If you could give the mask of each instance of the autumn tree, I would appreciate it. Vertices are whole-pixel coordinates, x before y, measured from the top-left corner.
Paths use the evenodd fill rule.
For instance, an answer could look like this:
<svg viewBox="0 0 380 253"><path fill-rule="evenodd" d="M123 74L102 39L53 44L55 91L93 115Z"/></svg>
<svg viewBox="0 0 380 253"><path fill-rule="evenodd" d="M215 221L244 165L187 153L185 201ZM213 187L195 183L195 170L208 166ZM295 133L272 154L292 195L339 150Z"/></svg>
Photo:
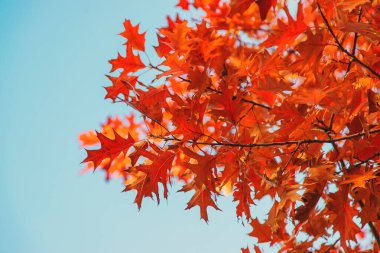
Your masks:
<svg viewBox="0 0 380 253"><path fill-rule="evenodd" d="M380 125L380 2L376 0L304 0L299 2L268 0L180 0L178 5L182 10L174 19L168 17L168 25L158 29L154 56L146 54L145 34L134 21L126 20L120 35L126 39L125 50L109 61L112 66L105 98L132 108L135 112L125 118L114 117L108 119L99 132L89 131L79 136L83 147L98 145L87 150L86 170L101 167L106 173L106 178L123 177L126 191L136 192L135 202L140 209L144 198L149 197L159 202L161 197L168 198L168 187L173 183L182 185L181 192L190 192L192 196L187 205L186 210L198 206L201 218L207 222L209 208L218 209L217 200L221 195L232 194L236 205L236 215L243 222L252 226L251 236L257 238L257 244L248 246L256 252L261 252L263 243L274 245L282 252L377 252L379 248L380 210ZM264 222L260 221L250 208L264 197L271 198L271 208ZM147 71L154 74L154 80L145 79ZM191 18L184 19L180 16L187 11ZM359 244L364 236L369 243Z"/></svg>

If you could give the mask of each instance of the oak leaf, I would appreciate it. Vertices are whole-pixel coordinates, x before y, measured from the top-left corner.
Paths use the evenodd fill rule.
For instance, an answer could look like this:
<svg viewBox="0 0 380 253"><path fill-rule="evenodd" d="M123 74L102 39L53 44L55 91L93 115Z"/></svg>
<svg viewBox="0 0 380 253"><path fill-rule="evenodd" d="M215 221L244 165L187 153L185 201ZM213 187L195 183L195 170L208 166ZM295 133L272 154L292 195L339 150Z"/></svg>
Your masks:
<svg viewBox="0 0 380 253"><path fill-rule="evenodd" d="M125 30L121 33L119 34L123 37L127 39L126 46L136 50L145 51L145 36L146 32L139 34L138 29L139 31L139 24L135 26L133 26L130 20L125 20L123 25Z"/></svg>
<svg viewBox="0 0 380 253"><path fill-rule="evenodd" d="M96 132L97 137L100 143L100 149L94 150L90 150L86 149L87 153L87 157L81 162L93 162L94 166L94 169L96 169L104 159L109 158L111 163L119 154L123 152L125 154L128 150L135 142L133 138L129 135L127 139L125 139L119 135L115 130L114 133L114 139L111 139L102 134L103 133Z"/></svg>
<svg viewBox="0 0 380 253"><path fill-rule="evenodd" d="M98 132L88 131L79 136L81 144L87 151L85 171L102 167L107 179L119 178L124 181L124 192L136 191L135 202L140 209L144 198L150 198L159 203L162 195L166 199L172 183L191 196L186 209L200 206L200 218L208 222L211 207L218 210L217 200L227 195L236 204L235 215L241 223L252 227L251 237L258 238L241 251L267 252L270 248L280 252L361 252L363 244L374 253L380 244L380 182L378 168L380 161L380 70L379 1L359 0L340 0L298 1L297 8L289 1L263 0L179 0L176 5L182 10L173 17L167 16L167 24L156 29L157 43L151 52L145 54L145 32L139 32L140 25L125 19L122 35L126 40L122 54L111 60L110 85L106 86L106 98L133 111L127 118L109 117ZM364 234L359 227L370 227ZM266 208L262 214L253 211Z"/></svg>
<svg viewBox="0 0 380 253"><path fill-rule="evenodd" d="M108 62L112 65L111 71L109 72L113 72L119 69L123 69L123 73L129 73L136 72L141 69L146 67L145 66L141 60L139 55L134 55L132 48L133 47L127 47L127 50L126 57L122 57L119 53L116 59L113 59Z"/></svg>

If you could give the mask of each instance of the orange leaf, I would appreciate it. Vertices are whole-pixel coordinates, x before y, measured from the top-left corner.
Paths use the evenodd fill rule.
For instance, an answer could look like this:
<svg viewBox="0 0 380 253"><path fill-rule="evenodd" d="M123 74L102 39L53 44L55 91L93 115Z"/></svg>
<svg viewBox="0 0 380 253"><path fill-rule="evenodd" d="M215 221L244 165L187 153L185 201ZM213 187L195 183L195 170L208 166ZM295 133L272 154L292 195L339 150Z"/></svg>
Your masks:
<svg viewBox="0 0 380 253"><path fill-rule="evenodd" d="M131 20L125 20L124 25L123 23L124 27L125 30L121 33L120 34L121 36L127 39L126 45L131 48L142 51L145 51L145 36L146 32L145 32L141 34L138 33L139 28L139 24L133 27L130 21Z"/></svg>
<svg viewBox="0 0 380 253"><path fill-rule="evenodd" d="M113 72L116 70L121 68L123 69L123 73L128 73L135 72L143 68L145 68L145 66L141 60L139 55L134 55L133 50L132 52L132 47L127 47L127 52L126 57L122 57L119 53L117 58L115 59L110 60L109 62L112 66L111 71L109 72Z"/></svg>
<svg viewBox="0 0 380 253"><path fill-rule="evenodd" d="M207 222L208 222L208 220L207 207L210 206L217 210L220 210L216 205L214 201L211 197L211 192L207 189L205 185L203 185L199 188L195 188L195 193L188 203L186 209L190 209L194 207L195 206L199 206L200 210L201 218Z"/></svg>
<svg viewBox="0 0 380 253"><path fill-rule="evenodd" d="M175 6L182 8L184 10L189 10L189 1L187 0L179 0L178 4Z"/></svg>
<svg viewBox="0 0 380 253"><path fill-rule="evenodd" d="M96 169L104 159L109 158L111 163L121 152L125 153L135 142L133 138L129 135L127 139L125 139L119 135L115 130L114 132L115 139L110 139L101 133L96 132L97 137L101 145L100 149L96 150L87 150L87 157L81 162L93 162L94 166L94 169Z"/></svg>

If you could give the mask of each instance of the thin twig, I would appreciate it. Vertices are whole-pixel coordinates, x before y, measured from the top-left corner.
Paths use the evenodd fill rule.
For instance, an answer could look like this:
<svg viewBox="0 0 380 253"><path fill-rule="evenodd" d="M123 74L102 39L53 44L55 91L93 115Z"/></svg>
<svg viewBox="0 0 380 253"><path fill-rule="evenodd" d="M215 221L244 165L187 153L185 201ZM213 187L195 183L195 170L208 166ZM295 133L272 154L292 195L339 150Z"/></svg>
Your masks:
<svg viewBox="0 0 380 253"><path fill-rule="evenodd" d="M355 61L361 65L369 71L378 78L380 79L380 74L377 72L372 68L363 62L354 55L351 53L346 49L343 46L339 41L336 35L329 24L327 19L322 10L318 2L317 5L317 6L320 13L324 22L337 45L339 49L347 55L352 58L353 61Z"/></svg>
<svg viewBox="0 0 380 253"><path fill-rule="evenodd" d="M356 167L362 165L362 164L367 163L374 158L378 156L380 156L380 151L378 151L378 152L374 154L370 157L367 159L363 161L362 161L358 159L360 162L359 162L353 165Z"/></svg>
<svg viewBox="0 0 380 253"><path fill-rule="evenodd" d="M256 106L264 108L268 110L271 110L272 108L270 106L262 104L259 103L254 101L242 98L241 101L251 104L254 106ZM208 87L207 86L207 90L209 90L217 93L222 94L222 92L212 88ZM233 96L232 98L234 101L237 97L238 96Z"/></svg>
<svg viewBox="0 0 380 253"><path fill-rule="evenodd" d="M335 246L338 242L340 239L339 237L337 240L324 251L321 253L326 253L330 252L331 249L335 247Z"/></svg>
<svg viewBox="0 0 380 253"><path fill-rule="evenodd" d="M149 67L163 73L167 72L166 71L162 69L157 66L150 64L149 63ZM174 76L176 77L183 81L190 83L191 81L191 80L184 78L180 76ZM169 74L173 76L175 75L171 74Z"/></svg>
<svg viewBox="0 0 380 253"><path fill-rule="evenodd" d="M242 98L242 101L253 105L256 106L264 108L268 110L271 110L272 108L266 105L250 100ZM155 66L151 64L149 64L149 68L150 66L151 68L161 72L164 73L165 71L157 66ZM184 78L180 76L175 76L178 78L183 81L190 83L191 81L191 80ZM214 92L221 94L222 94L222 92L212 88L208 87L207 89ZM237 98L236 96L233 96L233 100Z"/></svg>
<svg viewBox="0 0 380 253"><path fill-rule="evenodd" d="M352 53L352 55L355 55L356 51L357 44L358 34L359 33L355 32L354 37ZM361 19L362 12L362 8L360 6L358 14L357 23L359 23ZM347 75L350 70L352 62L351 60L348 64L346 72L345 76L346 75Z"/></svg>
<svg viewBox="0 0 380 253"><path fill-rule="evenodd" d="M114 102L123 102L128 105L132 107L134 109L138 111L144 116L148 118L159 125L160 127L164 129L169 133L170 133L169 129L166 127L162 125L160 121L149 116L145 113L142 113L144 112L138 110L135 105L131 102L126 100L119 97L117 97L121 100L117 101ZM173 138L178 141L179 139L177 138ZM162 132L162 129L161 130Z"/></svg>
<svg viewBox="0 0 380 253"><path fill-rule="evenodd" d="M330 118L329 129L331 131L333 131L332 128L335 115L333 112Z"/></svg>
<svg viewBox="0 0 380 253"><path fill-rule="evenodd" d="M368 224L375 239L379 247L380 247L380 237L378 232L376 228L372 222L370 221L369 220Z"/></svg>
<svg viewBox="0 0 380 253"><path fill-rule="evenodd" d="M241 147L271 147L276 146L295 145L307 143L307 144L316 143L333 143L341 141L355 138L365 136L368 134L364 132L363 132L332 139L311 139L297 140L280 142L260 143L241 144L237 143L232 143L218 142L220 141L214 142L195 142L198 144L203 145L218 146ZM161 136L152 136L152 137L165 140L174 141L182 141L177 138L173 138ZM380 129L376 129L368 132L370 134L372 134L380 132ZM195 141L190 140L184 141L188 143L192 143Z"/></svg>
<svg viewBox="0 0 380 253"><path fill-rule="evenodd" d="M372 221L369 221L368 224L371 230L373 237L374 235L375 241L376 241L378 246L380 247L380 238L379 233L376 228L373 224ZM364 206L364 204L362 200L358 200L359 204L361 207L362 209Z"/></svg>
<svg viewBox="0 0 380 253"><path fill-rule="evenodd" d="M299 143L291 154L290 158L288 160L284 166L282 170L282 171L286 171L285 170L288 166L293 158L294 158L295 154L298 150L300 147L301 143Z"/></svg>

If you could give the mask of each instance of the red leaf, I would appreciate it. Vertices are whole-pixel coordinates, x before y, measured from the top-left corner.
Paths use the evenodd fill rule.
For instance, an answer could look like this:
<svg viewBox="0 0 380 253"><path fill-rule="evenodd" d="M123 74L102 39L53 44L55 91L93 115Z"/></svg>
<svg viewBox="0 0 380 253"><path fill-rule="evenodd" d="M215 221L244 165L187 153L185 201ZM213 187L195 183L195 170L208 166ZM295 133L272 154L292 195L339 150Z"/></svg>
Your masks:
<svg viewBox="0 0 380 253"><path fill-rule="evenodd" d="M140 210L141 207L143 197L153 197L152 192L153 194L152 185L148 183L149 181L148 175L146 173L140 172L133 176L131 182L126 184L125 188L124 188L123 192L126 192L132 190L136 190L137 192L135 199L135 202Z"/></svg>
<svg viewBox="0 0 380 253"><path fill-rule="evenodd" d="M170 40L166 37L161 36L157 34L158 46L154 46L156 52L158 56L162 58L162 57L166 56L173 50L171 46L170 45Z"/></svg>
<svg viewBox="0 0 380 253"><path fill-rule="evenodd" d="M93 162L94 166L94 169L96 169L104 159L109 158L110 160L109 164L122 152L127 152L130 147L135 143L134 139L129 135L127 139L125 139L119 135L116 131L114 131L115 139L110 139L101 133L97 132L96 133L101 145L100 149L96 150L87 150L86 148L87 153L87 157L81 162Z"/></svg>
<svg viewBox="0 0 380 253"><path fill-rule="evenodd" d="M121 33L120 34L121 36L127 39L126 46L134 49L142 51L145 51L145 36L146 32L139 34L138 32L139 28L139 24L133 27L130 21L131 20L125 20L124 25L123 23L124 27L125 30Z"/></svg>
<svg viewBox="0 0 380 253"><path fill-rule="evenodd" d="M254 1L255 0L232 0L230 6L231 6L230 15L233 15L237 13L244 13L250 6Z"/></svg>
<svg viewBox="0 0 380 253"><path fill-rule="evenodd" d="M156 196L159 204L158 183L161 182L164 188L164 197L167 198L168 191L167 186L169 174L170 169L172 168L172 164L176 154L171 151L160 151L157 146L156 148L160 152L157 154L152 153L142 148L137 149L140 154L148 159L153 162L149 164L143 164L135 167L136 170L144 172L148 176L150 187L150 189Z"/></svg>
<svg viewBox="0 0 380 253"><path fill-rule="evenodd" d="M117 97L121 94L125 97L123 98L128 98L130 90L133 90L136 84L137 80L138 77L134 76L130 76L123 74L118 77L107 76L111 81L113 85L111 86L105 87L105 88L107 92L105 99L109 98L115 101Z"/></svg>
<svg viewBox="0 0 380 253"><path fill-rule="evenodd" d="M271 230L268 224L263 224L259 223L257 219L253 219L251 223L253 230L250 234L249 232L249 236L255 237L257 238L259 243L272 241L270 240L272 239L271 234Z"/></svg>
<svg viewBox="0 0 380 253"><path fill-rule="evenodd" d="M250 253L250 251L248 247L248 246L245 248L241 248L242 253Z"/></svg>
<svg viewBox="0 0 380 253"><path fill-rule="evenodd" d="M195 206L199 206L200 210L201 218L207 222L208 222L208 220L207 207L210 206L217 210L220 210L216 205L214 201L211 197L211 192L207 189L205 185L203 185L199 188L195 187L195 193L188 203L186 210L193 208Z"/></svg>
<svg viewBox="0 0 380 253"><path fill-rule="evenodd" d="M135 124L132 117L126 125L123 120L111 119L102 126L102 133L88 132L80 136L83 145L100 145L98 150L87 150L86 170L99 166L105 169L107 179L110 175L124 179L125 191L133 190L137 192L135 202L139 209L145 197L154 198L158 203L162 194L166 199L172 180L184 185L181 191L193 191L187 209L199 206L201 219L208 220L207 207L218 209L217 200L223 194L231 194L236 204L236 216L254 227L250 235L257 238L257 244L267 243L278 248L280 252L333 251L358 252L357 235L361 233L357 227L360 221L363 226L371 221L377 226L380 210L379 164L380 128L380 56L379 35L367 33L380 27L377 1L364 0L312 1L298 1L297 8L292 1L259 0L176 0L177 6L182 9L173 19L168 17L168 25L157 28L158 43L151 57L145 56L150 65L146 66L140 57L145 48L145 33L139 31L140 26L125 20L122 35L126 40L126 50L110 61L114 75L110 79L112 84L106 87L106 97L133 108L142 124ZM254 204L260 207L267 205L266 218L250 212ZM190 15L179 16L191 7L197 10L194 19ZM339 234L341 242L331 246L327 243ZM251 251L260 252L258 245L250 245ZM295 16L290 8L298 9ZM350 8L343 8L349 2ZM242 252L249 252L248 246Z"/></svg>
<svg viewBox="0 0 380 253"><path fill-rule="evenodd" d="M237 217L242 217L244 213L245 214L247 219L251 219L250 206L250 205L254 203L251 196L251 189L249 185L245 181L241 181L241 182L236 183L235 188L236 186L236 190L234 190L234 201L238 201L238 206L237 204L236 211Z"/></svg>
<svg viewBox="0 0 380 253"><path fill-rule="evenodd" d="M134 55L132 48L133 47L127 47L127 52L126 57L122 57L119 53L117 58L115 59L110 60L109 62L112 66L111 71L109 72L113 72L116 70L121 68L123 69L123 73L128 73L135 72L141 69L146 67L141 60L139 55Z"/></svg>
<svg viewBox="0 0 380 253"><path fill-rule="evenodd" d="M179 3L175 6L182 8L184 10L189 10L189 1L187 0L179 0Z"/></svg>
<svg viewBox="0 0 380 253"><path fill-rule="evenodd" d="M262 20L265 20L269 11L270 7L275 6L275 5L277 1L275 0L257 0L257 3L259 7L260 12L260 16Z"/></svg>

